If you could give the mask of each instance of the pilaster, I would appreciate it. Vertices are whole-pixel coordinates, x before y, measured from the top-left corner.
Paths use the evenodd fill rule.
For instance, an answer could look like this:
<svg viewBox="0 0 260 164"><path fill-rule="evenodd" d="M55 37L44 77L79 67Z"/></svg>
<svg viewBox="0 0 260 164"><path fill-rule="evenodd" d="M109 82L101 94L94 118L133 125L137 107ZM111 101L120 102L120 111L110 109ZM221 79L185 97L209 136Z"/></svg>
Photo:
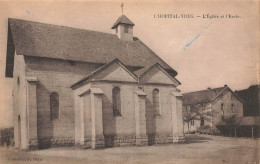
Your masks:
<svg viewBox="0 0 260 164"><path fill-rule="evenodd" d="M27 141L28 149L38 149L38 145L37 128L37 95L36 91L37 87L37 82L38 80L34 77L27 77L26 80L26 107L27 133Z"/></svg>
<svg viewBox="0 0 260 164"><path fill-rule="evenodd" d="M136 131L136 145L139 146L143 146L148 145L148 137L146 133L146 121L145 112L146 106L145 102L146 94L144 92L140 91L135 91L134 95L135 109L135 113Z"/></svg>
<svg viewBox="0 0 260 164"><path fill-rule="evenodd" d="M182 97L183 97L179 92L178 90L171 92L172 98L172 118L173 136L173 142L176 143L180 143L184 142L183 122L182 115Z"/></svg>

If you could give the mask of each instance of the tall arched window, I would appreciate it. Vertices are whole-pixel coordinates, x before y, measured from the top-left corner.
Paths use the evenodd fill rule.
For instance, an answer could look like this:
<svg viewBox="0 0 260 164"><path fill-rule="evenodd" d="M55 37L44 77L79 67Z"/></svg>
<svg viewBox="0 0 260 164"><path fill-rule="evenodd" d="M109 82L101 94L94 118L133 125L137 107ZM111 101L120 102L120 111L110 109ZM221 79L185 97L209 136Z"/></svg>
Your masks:
<svg viewBox="0 0 260 164"><path fill-rule="evenodd" d="M120 88L118 87L114 87L112 91L113 107L113 116L121 116L121 103Z"/></svg>
<svg viewBox="0 0 260 164"><path fill-rule="evenodd" d="M50 110L51 120L54 120L59 118L59 95L55 92L54 92L50 94Z"/></svg>
<svg viewBox="0 0 260 164"><path fill-rule="evenodd" d="M152 93L153 95L153 102L154 114L156 115L160 115L161 114L160 109L159 94L159 90L158 89L154 89Z"/></svg>

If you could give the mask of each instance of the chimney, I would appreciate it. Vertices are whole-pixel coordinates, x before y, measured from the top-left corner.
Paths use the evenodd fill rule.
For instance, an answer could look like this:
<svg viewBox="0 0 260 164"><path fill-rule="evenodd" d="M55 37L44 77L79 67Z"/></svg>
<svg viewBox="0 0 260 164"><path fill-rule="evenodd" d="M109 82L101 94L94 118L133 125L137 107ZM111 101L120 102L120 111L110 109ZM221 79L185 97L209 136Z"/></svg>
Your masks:
<svg viewBox="0 0 260 164"><path fill-rule="evenodd" d="M227 87L227 84L225 84L224 87Z"/></svg>
<svg viewBox="0 0 260 164"><path fill-rule="evenodd" d="M210 86L209 88L208 86L207 90L211 90Z"/></svg>

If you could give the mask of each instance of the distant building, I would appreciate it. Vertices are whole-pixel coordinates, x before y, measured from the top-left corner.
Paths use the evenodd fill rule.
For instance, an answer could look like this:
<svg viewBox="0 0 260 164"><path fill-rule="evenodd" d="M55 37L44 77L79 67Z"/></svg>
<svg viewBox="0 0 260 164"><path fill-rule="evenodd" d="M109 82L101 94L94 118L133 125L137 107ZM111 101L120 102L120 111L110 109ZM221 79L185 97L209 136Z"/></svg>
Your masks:
<svg viewBox="0 0 260 164"><path fill-rule="evenodd" d="M189 122L184 122L184 132L193 131L197 131L199 128L207 126L211 128L211 130L218 130L217 125L222 119L222 117L228 117L235 114L239 117L243 117L243 100L234 93L229 87L225 85L224 87L216 88L212 88L214 89L209 88L205 90L193 92L183 94L183 111L187 111L192 113L190 114L194 116Z"/></svg>
<svg viewBox="0 0 260 164"><path fill-rule="evenodd" d="M14 130L15 146L22 149L36 149L40 147L53 147L78 145L93 149L105 147L140 145L163 143L183 142L182 102L180 92L177 88L180 83L175 77L178 73L159 57L139 39L133 36L134 24L123 14L118 19L112 27L114 33L112 34L60 26L15 19L8 19L8 33L6 67L6 77L13 77Z"/></svg>
<svg viewBox="0 0 260 164"><path fill-rule="evenodd" d="M260 89L259 85L253 85L248 88L243 90L239 90L235 92L240 97L245 101L243 110L244 116L260 116Z"/></svg>

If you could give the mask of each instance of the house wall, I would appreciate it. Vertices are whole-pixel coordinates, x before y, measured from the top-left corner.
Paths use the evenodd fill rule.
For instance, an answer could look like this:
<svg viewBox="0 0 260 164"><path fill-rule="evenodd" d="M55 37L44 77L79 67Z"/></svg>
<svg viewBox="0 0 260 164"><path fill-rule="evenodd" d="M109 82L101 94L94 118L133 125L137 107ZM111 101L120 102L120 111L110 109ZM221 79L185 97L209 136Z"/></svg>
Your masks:
<svg viewBox="0 0 260 164"><path fill-rule="evenodd" d="M29 57L25 56L25 72L26 76L31 77L36 77L38 80L37 85L37 89L38 127L38 136L40 145L53 144L59 144L55 142L57 142L60 140L65 140L70 142L74 141L75 131L74 108L74 96L73 91L70 86L80 80L84 77L89 74L101 65L87 63L75 62L61 60L42 58L33 57ZM50 95L53 91L59 94L59 119L52 121L50 115ZM52 143L50 143L50 139L52 139Z"/></svg>
<svg viewBox="0 0 260 164"><path fill-rule="evenodd" d="M233 100L232 101L231 95L233 95L229 90L225 90L223 93L223 98L220 96L214 100L211 104L212 104L212 110L215 111L215 114L213 118L213 125L216 125L219 121L220 123L222 115L221 110L221 105L223 102L224 106L224 117L228 117L232 116L232 114L236 114L238 118L239 117L243 117L243 103L236 98L238 97L233 96ZM232 112L231 108L231 104L234 104L234 113Z"/></svg>
<svg viewBox="0 0 260 164"><path fill-rule="evenodd" d="M212 116L213 117L209 116L205 119L204 120L204 126L207 126L212 127L212 130L217 130L216 126L215 125L221 121L222 114L221 111L221 105L223 102L224 106L224 117L228 117L234 114L237 114L237 117L243 117L243 103L236 98L229 90L225 90L223 93L223 98L220 96L219 96L212 102L207 104L205 108L205 110L212 110L213 112ZM190 124L189 130L190 132L195 131L197 131L200 126L200 119L196 119L194 120L194 124L192 127ZM187 133L188 131L188 124L186 123L184 123L184 132ZM231 108L231 104L234 104L234 108L235 112L233 113L232 112ZM231 95L233 95L233 99L232 100ZM184 109L187 106L183 106Z"/></svg>

